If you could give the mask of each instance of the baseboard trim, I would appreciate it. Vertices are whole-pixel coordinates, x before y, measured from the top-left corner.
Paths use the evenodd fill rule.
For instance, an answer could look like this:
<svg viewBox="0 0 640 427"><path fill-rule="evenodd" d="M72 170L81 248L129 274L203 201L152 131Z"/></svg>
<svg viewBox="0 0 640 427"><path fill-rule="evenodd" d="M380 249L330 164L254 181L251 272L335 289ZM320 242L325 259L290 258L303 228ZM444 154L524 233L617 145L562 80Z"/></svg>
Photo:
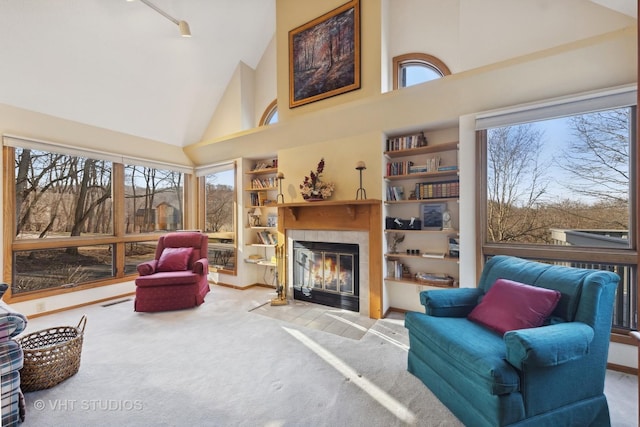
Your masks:
<svg viewBox="0 0 640 427"><path fill-rule="evenodd" d="M247 290L256 287L267 288L276 290L275 289L275 287L270 285L260 283L256 283L245 286L240 286L221 282L218 282L211 284L215 286L220 286L234 289L239 290Z"/></svg>
<svg viewBox="0 0 640 427"><path fill-rule="evenodd" d="M127 297L135 296L135 292L131 292L122 294L105 298L90 301L79 304L53 310L40 312L26 316L29 318L36 318L44 316L58 313L86 306L97 304L104 302Z"/></svg>

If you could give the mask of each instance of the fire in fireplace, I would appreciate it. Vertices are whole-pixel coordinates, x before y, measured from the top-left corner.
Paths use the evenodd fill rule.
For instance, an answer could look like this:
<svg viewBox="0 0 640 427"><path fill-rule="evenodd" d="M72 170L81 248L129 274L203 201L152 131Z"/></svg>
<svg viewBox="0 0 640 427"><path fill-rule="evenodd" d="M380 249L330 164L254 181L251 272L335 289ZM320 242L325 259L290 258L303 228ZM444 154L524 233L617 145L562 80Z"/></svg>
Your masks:
<svg viewBox="0 0 640 427"><path fill-rule="evenodd" d="M359 312L359 248L358 244L293 241L293 281L294 299L340 308L352 311Z"/></svg>

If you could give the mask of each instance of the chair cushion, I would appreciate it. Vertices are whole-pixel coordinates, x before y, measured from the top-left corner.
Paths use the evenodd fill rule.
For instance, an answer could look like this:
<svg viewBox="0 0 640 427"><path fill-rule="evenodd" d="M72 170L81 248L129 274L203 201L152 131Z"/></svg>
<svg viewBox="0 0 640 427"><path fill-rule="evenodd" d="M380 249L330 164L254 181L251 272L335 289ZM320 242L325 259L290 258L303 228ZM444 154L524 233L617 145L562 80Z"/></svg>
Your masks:
<svg viewBox="0 0 640 427"><path fill-rule="evenodd" d="M505 279L498 279L468 316L469 320L473 321L497 332L502 335L507 331L521 329L538 327L542 325L555 308L561 296L559 291L528 285Z"/></svg>
<svg viewBox="0 0 640 427"><path fill-rule="evenodd" d="M161 272L180 271L187 270L189 263L189 259L194 249L190 247L174 248L169 247L163 249L162 253L158 261L157 270Z"/></svg>
<svg viewBox="0 0 640 427"><path fill-rule="evenodd" d="M519 391L520 379L516 369L506 361L505 354L506 349L503 339L480 325L471 322L466 318L436 317L416 312L408 312L405 317L405 325L409 331L411 352L416 353L444 378L455 388L466 388L469 381L492 395L501 395Z"/></svg>
<svg viewBox="0 0 640 427"><path fill-rule="evenodd" d="M202 276L196 274L188 270L187 271L159 272L146 276L140 276L135 279L135 283L137 287L147 287L170 286L190 286L198 283L198 282Z"/></svg>

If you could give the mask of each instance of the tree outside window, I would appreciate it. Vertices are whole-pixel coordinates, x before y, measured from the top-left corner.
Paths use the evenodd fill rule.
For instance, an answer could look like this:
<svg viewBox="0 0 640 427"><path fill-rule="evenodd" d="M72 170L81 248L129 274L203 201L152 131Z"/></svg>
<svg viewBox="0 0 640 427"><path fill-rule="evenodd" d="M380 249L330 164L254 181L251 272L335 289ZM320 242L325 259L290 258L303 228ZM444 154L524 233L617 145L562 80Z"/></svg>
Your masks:
<svg viewBox="0 0 640 427"><path fill-rule="evenodd" d="M629 248L630 207L629 198L631 188L629 176L632 108L623 108L612 110L576 115L572 117L487 129L487 208L486 241L491 242L505 242L535 244L558 244L576 246L615 247Z"/></svg>
<svg viewBox="0 0 640 427"><path fill-rule="evenodd" d="M486 129L486 161L484 177L486 181L486 203L484 207L483 250L485 256L509 254L542 261L579 267L613 271L622 278L616 294L613 324L614 330L637 329L637 260L631 212L638 189L630 176L636 162L630 154L635 143L635 106L594 112L553 119Z"/></svg>
<svg viewBox="0 0 640 427"><path fill-rule="evenodd" d="M236 267L236 202L235 179L235 165L225 169L208 174L204 178L204 229L209 237L209 264L214 268L229 273L235 273Z"/></svg>

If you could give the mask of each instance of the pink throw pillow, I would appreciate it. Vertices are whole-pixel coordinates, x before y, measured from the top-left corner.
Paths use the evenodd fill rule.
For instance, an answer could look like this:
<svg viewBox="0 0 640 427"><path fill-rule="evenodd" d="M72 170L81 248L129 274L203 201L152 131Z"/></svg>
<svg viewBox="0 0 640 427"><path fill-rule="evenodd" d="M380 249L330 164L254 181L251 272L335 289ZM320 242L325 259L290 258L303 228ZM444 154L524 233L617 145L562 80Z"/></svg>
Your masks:
<svg viewBox="0 0 640 427"><path fill-rule="evenodd" d="M157 265L156 271L164 272L173 271L183 271L187 269L189 260L194 248L165 248L162 252Z"/></svg>
<svg viewBox="0 0 640 427"><path fill-rule="evenodd" d="M468 316L468 319L495 331L502 335L507 331L541 326L553 311L560 299L561 295L559 291L528 285L505 279L498 279L491 287L480 302Z"/></svg>

